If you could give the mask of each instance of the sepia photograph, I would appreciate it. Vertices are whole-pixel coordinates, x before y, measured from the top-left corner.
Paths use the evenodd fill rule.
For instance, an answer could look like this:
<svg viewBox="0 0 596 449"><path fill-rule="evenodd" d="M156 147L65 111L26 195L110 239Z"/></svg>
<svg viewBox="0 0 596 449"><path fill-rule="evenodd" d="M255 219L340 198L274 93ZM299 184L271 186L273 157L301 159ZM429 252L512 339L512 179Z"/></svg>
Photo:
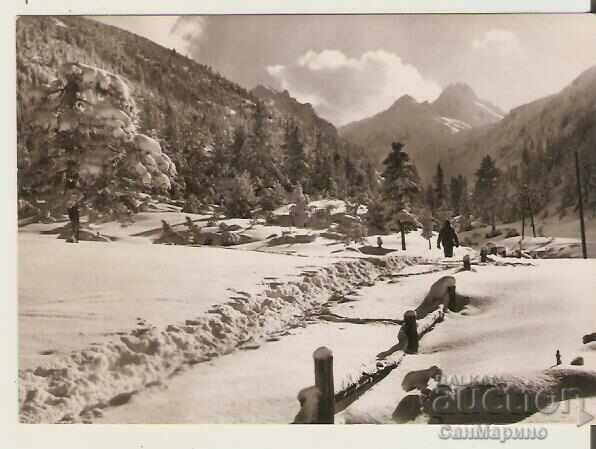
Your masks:
<svg viewBox="0 0 596 449"><path fill-rule="evenodd" d="M18 220L16 269L18 280L18 420L23 424L397 424L433 425L440 440L545 440L551 423L591 428L596 410L596 18L593 14L234 14L226 15L20 15L16 20L16 145Z"/></svg>

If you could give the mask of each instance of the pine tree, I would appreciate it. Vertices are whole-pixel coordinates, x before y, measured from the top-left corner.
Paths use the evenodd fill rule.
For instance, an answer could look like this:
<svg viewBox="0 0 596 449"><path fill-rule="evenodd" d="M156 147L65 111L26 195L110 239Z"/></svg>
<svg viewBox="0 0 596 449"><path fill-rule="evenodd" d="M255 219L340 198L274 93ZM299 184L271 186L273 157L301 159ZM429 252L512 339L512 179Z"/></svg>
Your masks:
<svg viewBox="0 0 596 449"><path fill-rule="evenodd" d="M440 163L438 163L435 175L433 179L434 183L434 193L435 207L439 208L446 206L447 198L447 186L446 186L444 173Z"/></svg>
<svg viewBox="0 0 596 449"><path fill-rule="evenodd" d="M480 167L476 173L476 182L474 194L474 201L476 206L485 220L489 220L492 227L492 232L496 231L497 188L500 176L500 170L496 167L495 163L491 157L488 155L482 159Z"/></svg>
<svg viewBox="0 0 596 449"><path fill-rule="evenodd" d="M532 205L538 203L538 196L536 190L536 186L533 178L536 174L537 170L532 161L527 147L524 147L522 151L522 161L520 167L520 179L518 183L518 190L519 208L524 218L527 217L531 218L532 229L535 230L534 223L534 211Z"/></svg>
<svg viewBox="0 0 596 449"><path fill-rule="evenodd" d="M214 137L213 148L207 173L211 179L223 178L231 176L230 169L230 156L228 152L228 147L225 138L221 132L216 132Z"/></svg>
<svg viewBox="0 0 596 449"><path fill-rule="evenodd" d="M264 192L259 201L261 208L265 211L272 211L281 206L282 205L287 203L287 193L279 181L275 181L272 187L266 188Z"/></svg>
<svg viewBox="0 0 596 449"><path fill-rule="evenodd" d="M461 211L461 199L464 179L462 175L458 175L457 177L451 177L450 180L449 196L450 200L449 202L450 206L453 211L454 215L460 215Z"/></svg>
<svg viewBox="0 0 596 449"><path fill-rule="evenodd" d="M245 129L241 126L239 126L234 129L232 140L229 146L228 152L230 160L230 177L236 176L245 170L245 158L243 152L247 138Z"/></svg>
<svg viewBox="0 0 596 449"><path fill-rule="evenodd" d="M333 169L335 176L334 178L336 195L340 199L346 199L348 192L348 180L346 176L344 159L340 153L336 150L333 156L333 163L334 169Z"/></svg>
<svg viewBox="0 0 596 449"><path fill-rule="evenodd" d="M303 183L307 173L306 157L298 126L294 125L286 135L286 142L287 158L286 169L289 180L293 184L301 184Z"/></svg>
<svg viewBox="0 0 596 449"><path fill-rule="evenodd" d="M435 199L434 188L432 184L428 184L428 185L425 190L425 203L428 208L432 211L436 210L435 209Z"/></svg>
<svg viewBox="0 0 596 449"><path fill-rule="evenodd" d="M90 207L109 215L120 198L137 194L143 190L169 192L172 181L176 175L176 167L154 139L138 133L138 111L127 84L121 77L107 71L76 62L62 65L58 74L60 78L50 86L43 86L40 90L37 103L33 105L31 125L33 132L34 151L39 155L37 159L43 167L44 177L40 179L31 178L31 183L38 183L38 188L51 186L51 200L58 208L65 200L61 186L68 166L69 173L75 173L79 180L78 186L72 194L85 202Z"/></svg>
<svg viewBox="0 0 596 449"><path fill-rule="evenodd" d="M392 150L384 161L383 182L383 200L385 201L387 213L390 220L395 221L396 217L403 209L407 209L415 203L421 191L419 177L415 165L411 162L407 153L403 151L404 145L395 141L392 145Z"/></svg>
<svg viewBox="0 0 596 449"><path fill-rule="evenodd" d="M369 200L366 218L367 225L369 229L369 233L373 234L378 233L382 234L386 232L387 219L386 212L385 203L381 195L377 194L373 194Z"/></svg>
<svg viewBox="0 0 596 449"><path fill-rule="evenodd" d="M234 168L236 173L240 173L247 172L251 178L255 189L259 191L266 186L271 186L274 180L278 178L278 171L272 160L272 151L271 141L267 127L267 111L262 102L257 102L252 126L247 130L241 127L237 128L232 146L232 152L234 155Z"/></svg>
<svg viewBox="0 0 596 449"><path fill-rule="evenodd" d="M244 172L230 179L230 184L224 194L224 205L227 217L250 218L252 209L256 204L257 199L255 193L254 187L248 172Z"/></svg>
<svg viewBox="0 0 596 449"><path fill-rule="evenodd" d="M175 148L179 147L179 135L180 131L178 127L178 120L176 116L176 111L170 100L166 99L166 126L165 135L166 139L171 146Z"/></svg>
<svg viewBox="0 0 596 449"><path fill-rule="evenodd" d="M336 194L332 189L334 173L334 167L332 158L330 155L329 147L324 137L321 133L317 133L315 141L315 145L311 155L312 159L312 167L311 184L313 191L328 195Z"/></svg>
<svg viewBox="0 0 596 449"><path fill-rule="evenodd" d="M272 156L273 151L267 124L268 113L263 103L258 100L255 115L255 119L254 123L253 134L249 140L254 146L254 150L248 154L254 154L255 158L248 163L249 171L253 177L258 179L264 186L270 186L276 178L277 171L274 167Z"/></svg>
<svg viewBox="0 0 596 449"><path fill-rule="evenodd" d="M433 238L433 218L432 213L430 209L425 209L424 214L422 220L422 237L428 240L429 245L429 249L432 249L431 239Z"/></svg>
<svg viewBox="0 0 596 449"><path fill-rule="evenodd" d="M460 223L460 232L468 231L471 230L471 215L470 198L469 194L467 178L462 176L461 185L461 196L459 201L460 209L461 222Z"/></svg>

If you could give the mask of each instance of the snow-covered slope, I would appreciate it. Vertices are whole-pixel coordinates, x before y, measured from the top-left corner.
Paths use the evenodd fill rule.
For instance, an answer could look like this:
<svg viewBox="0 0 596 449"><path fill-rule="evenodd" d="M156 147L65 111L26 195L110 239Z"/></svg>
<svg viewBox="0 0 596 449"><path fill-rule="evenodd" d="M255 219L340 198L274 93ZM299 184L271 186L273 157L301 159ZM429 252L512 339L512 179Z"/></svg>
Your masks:
<svg viewBox="0 0 596 449"><path fill-rule="evenodd" d="M60 225L36 225L22 229L19 235L19 312L20 400L21 420L28 422L67 422L89 419L104 408L128 400L132 394L159 383L186 366L207 361L276 334L303 322L305 312L326 301L335 292L346 293L363 284L371 284L379 274L395 270L424 256L437 257L439 252L428 250L425 240L413 233L407 240L420 242L407 252L386 258L377 263L369 262L370 256L350 251L338 254L328 241L314 241L311 246L293 248L295 256L219 248L143 244L144 235L156 237L147 227L156 223L148 218L119 233L120 240L110 243L85 242L68 244L52 235L39 235L40 227L52 228ZM387 239L386 247L398 243Z"/></svg>
<svg viewBox="0 0 596 449"><path fill-rule="evenodd" d="M562 357L562 368L569 368L569 363L577 356L584 357L584 367L575 367L596 373L596 353L594 345L582 345L582 335L596 330L596 316L593 312L593 292L596 287L596 279L593 275L596 265L593 260L535 261L532 266L500 267L490 266L476 267L474 272L462 272L456 275L458 293L471 297L471 304L464 312L448 315L443 323L421 341L420 355L406 357L402 364L387 378L342 414L340 419L345 422L391 423L394 410L401 399L406 395L401 386L401 381L409 371L428 368L433 365L441 367L446 383L468 383L476 379L499 379L513 383L532 383L544 378L544 372L555 364L555 351L560 350ZM557 415L536 417L558 423ZM428 418L422 416L415 422L426 423Z"/></svg>
<svg viewBox="0 0 596 449"><path fill-rule="evenodd" d="M422 340L419 354L406 356L399 367L336 418L337 423L394 423L392 415L398 403L406 394L400 384L409 371L437 365L443 369L444 378L463 383L475 378L501 379L528 384L543 377L543 371L554 364L556 349L561 350L564 369L577 354L584 357L586 370L595 370L596 356L593 347L581 345L581 336L596 326L594 317L584 311L590 307L592 282L579 285L575 276L585 277L595 267L592 262L577 261L563 278L567 282L575 282L569 301L560 301L564 288L554 274L560 272L562 261L539 261L527 266L475 266L474 271L456 273L457 269L447 266L427 275L430 266L412 266L400 271L399 283L388 279L349 295L350 301L333 307L332 311L340 316L374 319L392 319L401 317L406 310L415 308L424 297L430 285L444 275L455 275L458 293L472 297L471 305L464 312L447 314L446 319ZM362 369L375 364L375 354L392 346L396 342L397 326L379 323L363 325L342 322L314 321L305 327L293 328L289 335L280 340L263 343L257 351L240 351L191 369L172 379L167 388L156 388L144 391L122 407L108 409L98 423L289 423L298 410L297 391L313 383L312 351L323 344L333 350L335 387L337 392L358 376ZM547 416L551 422L566 421L567 416ZM416 422L425 423L428 418L422 417ZM537 292L537 284L545 287Z"/></svg>
<svg viewBox="0 0 596 449"><path fill-rule="evenodd" d="M457 247L454 260L447 260L417 232L407 234L407 251L401 251L398 235L383 236L383 247L393 251L388 256L371 258L353 246L347 247L319 237L309 243L253 247L244 244L234 249L156 245L149 244L164 213L144 214L138 222L123 230L107 224L102 232L109 231L120 239L109 243L85 242L73 246L39 231L60 225L29 225L19 232L19 391L21 420L28 422L289 422L297 410L296 392L312 383L312 350L321 345L330 346L336 357L336 389L341 389L375 363L375 355L395 344L398 327L390 322L422 303L431 284L444 275L456 275L458 293L472 297L471 305L462 314L452 314L424 340L420 355L413 356L338 419L352 421L388 422L400 396L399 387L406 369L427 368L427 364L438 364L449 374L485 373L524 376L535 376L553 356L555 349L560 349L566 361L580 353L591 367L595 355L580 346L581 336L596 329L594 318L589 312L594 264L590 261L521 261L535 266L505 266L509 261L497 258L494 265L474 267L474 271L459 273L462 257L471 251ZM276 227L254 225L250 232L264 240ZM337 318L331 322L319 318L325 309ZM183 214L171 213L170 223L175 227ZM361 325L336 319L369 319ZM369 236L369 246L374 246L377 236ZM246 220L229 221L244 226Z"/></svg>

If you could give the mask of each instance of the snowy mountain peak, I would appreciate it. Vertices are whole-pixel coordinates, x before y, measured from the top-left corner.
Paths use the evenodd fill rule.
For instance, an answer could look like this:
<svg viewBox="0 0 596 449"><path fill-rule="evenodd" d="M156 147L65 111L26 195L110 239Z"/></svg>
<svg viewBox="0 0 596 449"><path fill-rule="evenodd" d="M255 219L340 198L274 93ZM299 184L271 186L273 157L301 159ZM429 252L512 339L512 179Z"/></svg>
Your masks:
<svg viewBox="0 0 596 449"><path fill-rule="evenodd" d="M473 126L481 126L497 122L504 117L504 113L498 107L478 97L470 86L464 83L454 83L446 87L438 98L432 105L437 114L441 116L450 117L467 123Z"/></svg>
<svg viewBox="0 0 596 449"><path fill-rule="evenodd" d="M418 102L410 95L402 95L389 108L363 120L346 125L339 130L345 138L369 149L373 159L381 161L385 158L391 143L397 140L403 141L411 158L416 164L421 179L430 179L436 168L437 155L447 148L456 146L452 139L459 139L461 135L476 127L492 124L501 120L504 114L499 108L478 97L469 85L462 83L449 84L434 102Z"/></svg>

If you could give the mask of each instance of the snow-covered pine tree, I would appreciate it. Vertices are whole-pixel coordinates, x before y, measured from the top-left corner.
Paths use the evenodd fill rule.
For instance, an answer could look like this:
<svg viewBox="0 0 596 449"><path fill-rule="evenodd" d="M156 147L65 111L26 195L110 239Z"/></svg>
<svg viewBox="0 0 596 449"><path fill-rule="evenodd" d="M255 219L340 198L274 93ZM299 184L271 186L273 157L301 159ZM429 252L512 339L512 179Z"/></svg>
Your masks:
<svg viewBox="0 0 596 449"><path fill-rule="evenodd" d="M71 193L81 199L91 210L110 216L120 201L128 206L135 203L131 200L141 192L167 193L176 174L176 167L154 139L137 133L138 117L137 109L126 82L119 76L102 69L76 62L62 64L55 80L29 93L23 106L29 108L32 119L28 131L32 176L28 177L33 196L42 196L49 201L52 209L64 207L64 178L68 168L78 176L78 185Z"/></svg>
<svg viewBox="0 0 596 449"><path fill-rule="evenodd" d="M306 223L306 217L307 219L306 210L307 200L303 192L301 184L297 184L292 194L292 202L295 204L292 208L292 218L294 226L299 227L304 227Z"/></svg>
<svg viewBox="0 0 596 449"><path fill-rule="evenodd" d="M396 222L396 217L403 209L407 209L417 201L421 191L420 182L415 165L411 162L407 153L403 151L404 145L396 141L392 145L392 151L383 162L384 166L383 177L383 198L389 222Z"/></svg>
<svg viewBox="0 0 596 449"><path fill-rule="evenodd" d="M433 220L432 213L429 209L425 209L422 219L422 234L421 232L422 237L428 240L429 245L429 249L433 249L432 248L431 240L433 236Z"/></svg>
<svg viewBox="0 0 596 449"><path fill-rule="evenodd" d="M368 228L368 232L371 234L379 233L384 234L386 231L387 222L385 205L381 196L377 193L373 193L370 198L368 205L366 217L366 221Z"/></svg>

